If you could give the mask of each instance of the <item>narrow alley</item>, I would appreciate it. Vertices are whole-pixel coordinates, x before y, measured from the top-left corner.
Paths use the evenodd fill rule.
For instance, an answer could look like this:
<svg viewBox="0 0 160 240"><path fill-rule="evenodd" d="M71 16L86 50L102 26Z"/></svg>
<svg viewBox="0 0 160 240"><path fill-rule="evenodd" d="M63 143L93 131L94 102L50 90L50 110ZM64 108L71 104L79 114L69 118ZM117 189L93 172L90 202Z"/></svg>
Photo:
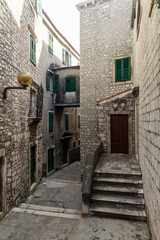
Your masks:
<svg viewBox="0 0 160 240"><path fill-rule="evenodd" d="M146 222L121 220L115 219L94 217L90 216L82 218L81 211L81 194L80 171L80 162L76 162L57 172L46 178L43 178L41 183L32 195L27 200L25 203L21 203L18 208L13 208L11 212L0 222L0 240L78 240L150 240L147 224Z"/></svg>

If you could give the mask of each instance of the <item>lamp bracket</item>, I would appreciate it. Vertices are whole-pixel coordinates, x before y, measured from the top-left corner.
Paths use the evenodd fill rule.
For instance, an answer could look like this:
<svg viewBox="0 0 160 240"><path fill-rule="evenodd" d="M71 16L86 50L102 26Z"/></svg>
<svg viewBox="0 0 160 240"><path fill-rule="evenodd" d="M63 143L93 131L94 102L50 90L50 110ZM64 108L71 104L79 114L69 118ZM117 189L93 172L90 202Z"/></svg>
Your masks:
<svg viewBox="0 0 160 240"><path fill-rule="evenodd" d="M5 100L7 97L7 90L14 89L20 89L27 90L25 89L29 86L28 85L24 85L21 87L6 87L3 92L3 99Z"/></svg>

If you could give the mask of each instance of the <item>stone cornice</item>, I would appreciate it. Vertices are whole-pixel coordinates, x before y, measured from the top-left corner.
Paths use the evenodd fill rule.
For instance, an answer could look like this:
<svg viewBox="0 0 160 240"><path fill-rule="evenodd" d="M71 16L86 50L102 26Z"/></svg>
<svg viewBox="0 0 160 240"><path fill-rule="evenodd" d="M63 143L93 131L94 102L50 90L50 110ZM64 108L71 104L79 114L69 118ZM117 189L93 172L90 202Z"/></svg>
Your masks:
<svg viewBox="0 0 160 240"><path fill-rule="evenodd" d="M88 6L93 6L98 2L102 2L105 0L89 0L85 1L76 5L77 9L80 11L83 9L90 7Z"/></svg>

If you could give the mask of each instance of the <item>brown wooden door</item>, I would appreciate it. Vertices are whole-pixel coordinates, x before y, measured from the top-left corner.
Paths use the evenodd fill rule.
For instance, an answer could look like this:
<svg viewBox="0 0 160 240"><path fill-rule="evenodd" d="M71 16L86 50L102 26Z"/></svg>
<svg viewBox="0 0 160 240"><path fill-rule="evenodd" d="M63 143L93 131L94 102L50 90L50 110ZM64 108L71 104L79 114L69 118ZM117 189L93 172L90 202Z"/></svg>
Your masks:
<svg viewBox="0 0 160 240"><path fill-rule="evenodd" d="M128 153L128 115L111 115L111 153Z"/></svg>

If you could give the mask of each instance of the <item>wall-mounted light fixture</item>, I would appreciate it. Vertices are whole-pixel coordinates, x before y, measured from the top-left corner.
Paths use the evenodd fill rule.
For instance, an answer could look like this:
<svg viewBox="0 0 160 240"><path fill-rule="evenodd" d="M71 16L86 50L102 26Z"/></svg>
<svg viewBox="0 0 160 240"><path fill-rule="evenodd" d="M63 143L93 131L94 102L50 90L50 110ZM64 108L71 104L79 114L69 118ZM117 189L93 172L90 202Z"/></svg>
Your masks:
<svg viewBox="0 0 160 240"><path fill-rule="evenodd" d="M17 77L17 79L19 83L21 86L22 87L6 87L3 92L3 99L5 100L7 96L7 90L14 89L21 89L26 90L26 88L30 86L32 83L32 76L25 72L20 72Z"/></svg>

